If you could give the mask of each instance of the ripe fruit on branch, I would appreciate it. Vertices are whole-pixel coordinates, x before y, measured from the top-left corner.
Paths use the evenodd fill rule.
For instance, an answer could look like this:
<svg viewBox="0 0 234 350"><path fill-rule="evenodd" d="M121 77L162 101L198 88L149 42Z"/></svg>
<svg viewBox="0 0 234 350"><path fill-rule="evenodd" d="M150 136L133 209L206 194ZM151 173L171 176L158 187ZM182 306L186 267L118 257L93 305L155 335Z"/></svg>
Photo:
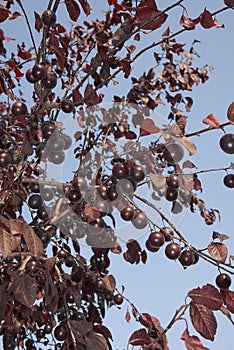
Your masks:
<svg viewBox="0 0 234 350"><path fill-rule="evenodd" d="M169 175L166 179L166 183L168 187L175 190L176 189L178 189L180 184L179 183L179 176L175 174L173 174Z"/></svg>
<svg viewBox="0 0 234 350"><path fill-rule="evenodd" d="M121 210L120 215L121 213L121 218L126 221L130 221L133 217L134 213L135 212L133 207L128 205L129 206L127 206Z"/></svg>
<svg viewBox="0 0 234 350"><path fill-rule="evenodd" d="M64 162L65 158L65 153L62 151L56 153L54 152L49 153L48 158L49 162L53 163L54 164L58 165Z"/></svg>
<svg viewBox="0 0 234 350"><path fill-rule="evenodd" d="M73 188L72 187L68 193L68 198L71 203L73 203L77 202L82 198L82 194L81 193L78 189Z"/></svg>
<svg viewBox="0 0 234 350"><path fill-rule="evenodd" d="M36 79L32 73L32 68L29 68L26 72L25 76L27 81L30 83L35 83L39 80L37 79Z"/></svg>
<svg viewBox="0 0 234 350"><path fill-rule="evenodd" d="M104 185L100 185L97 189L97 191L99 195L103 200L107 200L109 199L108 194L108 186Z"/></svg>
<svg viewBox="0 0 234 350"><path fill-rule="evenodd" d="M165 251L166 256L171 260L175 260L180 257L181 252L181 248L179 244L173 242L171 243L170 243L166 246Z"/></svg>
<svg viewBox="0 0 234 350"><path fill-rule="evenodd" d="M217 286L221 289L228 289L230 286L232 281L231 280L230 276L228 274L224 273L220 273L216 278L216 280L215 281Z"/></svg>
<svg viewBox="0 0 234 350"><path fill-rule="evenodd" d="M126 163L118 163L114 165L112 169L112 174L118 179L125 179L128 175L129 171L128 167Z"/></svg>
<svg viewBox="0 0 234 350"><path fill-rule="evenodd" d="M51 123L46 123L48 124L42 125L42 134L43 138L47 139L46 140L50 138L50 137L57 128L56 128L55 124Z"/></svg>
<svg viewBox="0 0 234 350"><path fill-rule="evenodd" d="M52 137L47 144L49 146L49 150L52 152L58 152L63 151L65 146L65 142L63 138L59 136L57 137L53 135Z"/></svg>
<svg viewBox="0 0 234 350"><path fill-rule="evenodd" d="M138 165L134 165L134 166L130 168L130 176L132 180L138 182L142 181L145 177L145 173L142 167Z"/></svg>
<svg viewBox="0 0 234 350"><path fill-rule="evenodd" d="M135 181L132 180L128 178L124 179L119 180L116 186L120 191L121 192L127 194L133 194L135 191L137 186L136 185Z"/></svg>
<svg viewBox="0 0 234 350"><path fill-rule="evenodd" d="M46 247L50 241L51 240L51 236L49 232L44 230L40 228L35 228L35 231L37 235L41 240L44 247Z"/></svg>
<svg viewBox="0 0 234 350"><path fill-rule="evenodd" d="M33 209L38 209L41 205L42 207L42 199L40 195L38 194L34 194L30 196L28 200L28 203L29 207Z"/></svg>
<svg viewBox="0 0 234 350"><path fill-rule="evenodd" d="M234 188L234 174L228 174L223 178L223 182L226 187L230 188Z"/></svg>
<svg viewBox="0 0 234 350"><path fill-rule="evenodd" d="M63 112L66 113L71 113L73 111L74 107L74 105L73 101L72 101L68 99L65 99L61 101L61 105L60 105Z"/></svg>
<svg viewBox="0 0 234 350"><path fill-rule="evenodd" d="M38 63L36 63L32 68L32 74L33 76L37 81L46 78L47 74L47 70L45 66L45 65Z"/></svg>
<svg viewBox="0 0 234 350"><path fill-rule="evenodd" d="M182 252L179 258L180 263L184 266L186 266L186 267L191 265L194 264L195 260L195 255L193 251L189 250L186 250Z"/></svg>
<svg viewBox="0 0 234 350"><path fill-rule="evenodd" d="M148 238L145 244L146 248L151 252L155 252L159 251L160 248L158 247L153 247L150 243Z"/></svg>
<svg viewBox="0 0 234 350"><path fill-rule="evenodd" d="M54 337L59 341L63 341L67 338L68 334L67 327L63 324L61 324L57 326L54 331Z"/></svg>
<svg viewBox="0 0 234 350"><path fill-rule="evenodd" d="M221 149L226 153L230 154L234 154L234 134L230 134L230 133L222 136L219 142Z"/></svg>
<svg viewBox="0 0 234 350"><path fill-rule="evenodd" d="M65 143L64 148L64 150L66 150L70 148L72 144L72 140L70 136L66 134L63 134L62 137Z"/></svg>
<svg viewBox="0 0 234 350"><path fill-rule="evenodd" d="M120 305L122 304L124 299L122 295L118 293L119 294L114 295L113 301L114 299L115 304Z"/></svg>
<svg viewBox="0 0 234 350"><path fill-rule="evenodd" d="M41 194L42 199L45 201L51 201L53 199L54 195L54 191L50 188L42 188L40 192Z"/></svg>
<svg viewBox="0 0 234 350"><path fill-rule="evenodd" d="M166 146L164 151L163 152L163 156L166 162L167 162L170 164L175 164L181 161L184 155L184 151L182 146L176 143L171 143Z"/></svg>
<svg viewBox="0 0 234 350"><path fill-rule="evenodd" d="M234 0L224 0L224 4L227 6L232 8L233 6L234 8Z"/></svg>
<svg viewBox="0 0 234 350"><path fill-rule="evenodd" d="M159 232L153 231L149 236L148 240L150 244L152 247L156 247L158 248L162 246L163 246L163 245L165 241L165 237L163 233L161 232Z"/></svg>
<svg viewBox="0 0 234 350"><path fill-rule="evenodd" d="M11 111L14 116L22 115L26 114L27 110L27 106L22 102L18 101L14 103L13 104L11 107Z"/></svg>
<svg viewBox="0 0 234 350"><path fill-rule="evenodd" d="M49 10L45 10L42 14L41 18L42 22L44 25L49 27L50 26L54 26L56 22L56 15L53 11Z"/></svg>
<svg viewBox="0 0 234 350"><path fill-rule="evenodd" d="M52 73L48 73L46 77L42 80L41 81L41 82L44 87L44 88L48 89L52 89L56 87L57 83L57 77Z"/></svg>
<svg viewBox="0 0 234 350"><path fill-rule="evenodd" d="M136 210L134 215L132 221L133 226L138 229L142 229L146 227L148 223L148 221L146 216L143 212Z"/></svg>
<svg viewBox="0 0 234 350"><path fill-rule="evenodd" d="M174 190L170 188L167 188L166 191L166 196L165 196L168 201L172 202L176 201L176 200L178 196L178 190Z"/></svg>
<svg viewBox="0 0 234 350"><path fill-rule="evenodd" d="M0 151L0 167L5 167L9 165L12 161L12 157L10 153L6 151L2 151L1 153Z"/></svg>

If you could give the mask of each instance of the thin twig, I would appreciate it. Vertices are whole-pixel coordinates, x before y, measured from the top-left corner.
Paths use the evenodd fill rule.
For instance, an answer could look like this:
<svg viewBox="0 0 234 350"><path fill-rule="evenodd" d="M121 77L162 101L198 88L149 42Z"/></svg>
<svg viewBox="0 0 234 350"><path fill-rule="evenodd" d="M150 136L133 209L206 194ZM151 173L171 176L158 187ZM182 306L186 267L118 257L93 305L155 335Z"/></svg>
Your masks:
<svg viewBox="0 0 234 350"><path fill-rule="evenodd" d="M36 55L36 56L38 55L37 52L36 43L35 43L32 31L29 20L28 21L28 17L24 8L21 2L21 0L16 0L20 7L23 12L23 13L25 17L26 22L30 33L30 35L33 45Z"/></svg>

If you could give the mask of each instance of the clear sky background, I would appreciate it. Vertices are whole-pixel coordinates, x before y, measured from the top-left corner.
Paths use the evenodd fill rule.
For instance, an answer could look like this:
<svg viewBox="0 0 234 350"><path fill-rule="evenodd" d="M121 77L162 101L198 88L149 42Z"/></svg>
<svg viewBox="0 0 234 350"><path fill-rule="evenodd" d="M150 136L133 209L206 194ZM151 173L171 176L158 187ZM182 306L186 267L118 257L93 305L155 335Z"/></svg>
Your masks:
<svg viewBox="0 0 234 350"><path fill-rule="evenodd" d="M200 260L198 264L184 271L179 263L165 259L163 248L158 254L148 253L148 264L130 265L119 256L111 255L111 266L110 271L117 279L119 289L122 284L126 287L125 294L136 306L142 312L147 312L159 319L164 327L168 324L176 309L183 303L188 291L196 287L209 283L213 284L218 273L217 268ZM182 43L188 43L188 48L195 38L200 40L196 47L201 56L197 61L197 66L210 65L214 67L214 72L206 84L195 87L191 95L194 100L194 105L189 115L187 133L205 127L201 120L209 114L213 112L221 123L227 121L226 112L229 105L234 99L234 91L233 87L234 75L233 61L234 57L233 41L234 33L234 13L231 9L218 15L217 18L221 24L225 23L225 29L218 29L214 28L207 30L198 25L196 30L181 34L177 39ZM207 207L220 209L221 215L221 221L207 227L197 211L193 214L188 212L179 227L184 236L194 245L199 248L205 248L211 240L213 230L224 233L230 236L228 244L230 254L234 254L233 195L234 191L223 186L224 171L199 175L203 185L203 192L200 197L205 200ZM220 129L193 139L199 149L192 159L199 169L205 169L228 166L234 160L232 156L224 153L219 147L219 140L223 133ZM124 319L128 305L125 301L121 311L114 307L108 311L104 324L110 327L114 338L113 349L118 350L126 349L128 339L132 331L141 327L135 321L127 323ZM222 314L215 312L218 319L218 331L214 342L205 341L199 336L205 346L212 350L231 349L234 341L233 325ZM211 12L223 7L223 0L185 0L183 4L188 11L189 17L196 17L207 7ZM169 20L164 27L143 38L145 45L153 40L158 40L165 28L169 25L172 31L180 30L179 19L182 13L182 8L172 9ZM5 34L30 44L24 20L20 18L6 26ZM180 321L168 332L169 348L173 350L181 350L185 349L183 342L179 339L185 328L185 323ZM137 76L150 69L153 51L143 56L135 66L132 75ZM119 78L120 85L115 88L111 83L106 92L110 102L113 94L125 95L127 89L128 81ZM39 13L47 6L47 1L23 1L31 19L36 8ZM106 0L91 0L90 3L94 11L93 17L99 17L101 8L106 6ZM173 3L173 1L157 0L157 6L162 9ZM160 113L166 117L169 113L169 107L166 105L160 109ZM234 125L225 130L234 133ZM83 254L88 257L89 249L84 249ZM190 333L197 335L194 329L190 325ZM57 16L62 22L64 13ZM31 99L31 92L28 87L28 99ZM146 236L139 241L143 246ZM233 280L232 291L234 286Z"/></svg>

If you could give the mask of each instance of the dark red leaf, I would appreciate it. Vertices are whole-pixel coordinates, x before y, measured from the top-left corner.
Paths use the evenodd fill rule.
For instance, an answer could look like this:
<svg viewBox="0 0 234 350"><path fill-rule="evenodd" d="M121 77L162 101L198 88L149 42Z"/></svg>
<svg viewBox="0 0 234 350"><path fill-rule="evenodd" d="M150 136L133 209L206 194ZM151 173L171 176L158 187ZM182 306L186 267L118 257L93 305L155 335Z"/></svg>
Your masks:
<svg viewBox="0 0 234 350"><path fill-rule="evenodd" d="M209 350L209 349L203 346L200 340L197 336L190 336L187 327L181 336L181 340L183 340L185 344L187 350Z"/></svg>
<svg viewBox="0 0 234 350"><path fill-rule="evenodd" d="M67 9L69 16L72 21L76 22L78 18L80 15L80 9L76 1L74 0L65 0L66 9Z"/></svg>
<svg viewBox="0 0 234 350"><path fill-rule="evenodd" d="M213 285L207 284L201 288L199 287L190 291L189 290L188 296L197 304L201 304L210 309L211 310L219 310L222 304L222 298L217 288L216 289Z"/></svg>
<svg viewBox="0 0 234 350"><path fill-rule="evenodd" d="M56 312L57 308L58 302L59 297L57 288L55 285L49 270L46 270L45 276L46 278L45 287L45 291L44 300L45 306L48 310L52 312Z"/></svg>
<svg viewBox="0 0 234 350"><path fill-rule="evenodd" d="M23 59L25 60L30 59L32 55L31 54L30 52L23 49L18 46L18 56Z"/></svg>
<svg viewBox="0 0 234 350"><path fill-rule="evenodd" d="M234 314L234 291L225 290L221 289L220 292L222 296L224 303L227 307L227 308L230 312Z"/></svg>
<svg viewBox="0 0 234 350"><path fill-rule="evenodd" d="M200 16L200 22L203 28L207 29L211 28L215 26L216 27L220 27L224 28L224 25L221 26L217 20L215 19L213 20L211 12L205 9L203 13Z"/></svg>
<svg viewBox="0 0 234 350"><path fill-rule="evenodd" d="M3 319L5 315L7 308L7 300L6 296L7 297L6 289L6 285L5 283L1 285L0 286L0 301L1 299L0 308L0 319Z"/></svg>
<svg viewBox="0 0 234 350"><path fill-rule="evenodd" d="M80 92L76 87L74 90L73 88L72 95L74 103L79 104L81 104L83 100L83 98Z"/></svg>
<svg viewBox="0 0 234 350"><path fill-rule="evenodd" d="M91 9L88 1L86 0L79 0L80 5L82 6L83 10L87 16L90 14Z"/></svg>
<svg viewBox="0 0 234 350"><path fill-rule="evenodd" d="M191 160L185 160L187 161L183 162L183 164L182 168L192 168L190 169L195 168L196 168L195 164L190 161Z"/></svg>
<svg viewBox="0 0 234 350"><path fill-rule="evenodd" d="M200 21L200 17L196 18L197 19L192 19L187 17L183 15L182 15L180 19L180 25L184 27L184 28L188 30L192 30L196 28L195 27Z"/></svg>
<svg viewBox="0 0 234 350"><path fill-rule="evenodd" d="M217 322L215 317L212 311L203 305L192 302L190 305L190 315L191 321L196 331L200 334L206 339L212 340L213 342L216 333L217 327Z"/></svg>
<svg viewBox="0 0 234 350"><path fill-rule="evenodd" d="M120 66L123 71L125 74L124 73L124 78L128 78L130 74L131 70L131 65L128 59L126 58L122 59L120 61Z"/></svg>
<svg viewBox="0 0 234 350"><path fill-rule="evenodd" d="M0 5L0 22L4 22L8 17L10 14L10 10L5 7L2 5Z"/></svg>
<svg viewBox="0 0 234 350"><path fill-rule="evenodd" d="M43 23L42 22L41 17L38 13L34 11L35 23L35 28L39 33L41 29L43 27Z"/></svg>
<svg viewBox="0 0 234 350"><path fill-rule="evenodd" d="M15 299L16 299L21 303L27 307L31 308L34 302L35 302L37 293L37 289L36 280L32 277L26 274L22 274L15 279L13 281L13 287L12 287Z"/></svg>
<svg viewBox="0 0 234 350"><path fill-rule="evenodd" d="M153 120L149 118L147 118L143 120L140 127L140 137L150 135L156 133L157 133L161 130L155 125Z"/></svg>
<svg viewBox="0 0 234 350"><path fill-rule="evenodd" d="M229 239L229 236L225 235L226 234L219 233L215 231L213 231L212 239L214 240L215 239L219 239L220 242L224 242L222 241Z"/></svg>
<svg viewBox="0 0 234 350"><path fill-rule="evenodd" d="M34 256L39 257L39 256L43 255L44 251L43 245L41 240L36 234L32 227L26 223L23 223L22 226L22 231L25 242L29 252L31 252Z"/></svg>
<svg viewBox="0 0 234 350"><path fill-rule="evenodd" d="M234 102L232 102L229 106L227 112L227 118L231 121L229 122L234 123Z"/></svg>
<svg viewBox="0 0 234 350"><path fill-rule="evenodd" d="M144 264L146 263L147 259L147 254L145 250L144 249L141 253L141 259Z"/></svg>
<svg viewBox="0 0 234 350"><path fill-rule="evenodd" d="M214 128L218 128L220 127L220 123L219 122L213 113L210 114L205 118L201 121L205 124L207 124Z"/></svg>
<svg viewBox="0 0 234 350"><path fill-rule="evenodd" d="M136 25L142 29L149 30L153 30L157 29L162 26L165 22L168 16L168 15L158 10L156 4L154 0L149 0L151 1L142 1L138 7L137 8L136 17L135 21Z"/></svg>
<svg viewBox="0 0 234 350"><path fill-rule="evenodd" d="M226 260L228 254L228 250L226 246L222 243L213 242L209 244L208 249L209 254L220 262L224 263Z"/></svg>
<svg viewBox="0 0 234 350"><path fill-rule="evenodd" d="M85 103L88 105L86 106L91 106L95 105L99 103L99 98L97 94L93 89L92 85L88 83L85 89L84 93Z"/></svg>
<svg viewBox="0 0 234 350"><path fill-rule="evenodd" d="M9 20L13 20L23 15L16 11L11 14L10 15L8 18Z"/></svg>
<svg viewBox="0 0 234 350"><path fill-rule="evenodd" d="M134 346L143 346L147 345L151 343L151 340L147 333L145 329L140 329L136 331L129 337L128 344L130 344Z"/></svg>
<svg viewBox="0 0 234 350"><path fill-rule="evenodd" d="M224 0L224 4L229 7L231 8L234 7L234 0Z"/></svg>
<svg viewBox="0 0 234 350"><path fill-rule="evenodd" d="M94 331L95 332L103 335L103 336L106 340L110 339L113 340L112 334L111 333L109 329L103 325L94 325L93 329Z"/></svg>
<svg viewBox="0 0 234 350"><path fill-rule="evenodd" d="M125 316L125 320L129 323L131 319L131 316L129 311L128 309Z"/></svg>

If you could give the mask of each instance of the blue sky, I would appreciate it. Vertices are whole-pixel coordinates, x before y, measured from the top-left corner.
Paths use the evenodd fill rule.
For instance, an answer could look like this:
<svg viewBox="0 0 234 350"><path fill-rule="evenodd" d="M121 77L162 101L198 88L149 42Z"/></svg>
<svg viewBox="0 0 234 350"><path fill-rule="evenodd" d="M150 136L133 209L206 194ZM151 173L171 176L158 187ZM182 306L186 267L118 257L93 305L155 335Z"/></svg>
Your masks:
<svg viewBox="0 0 234 350"><path fill-rule="evenodd" d="M175 311L183 302L189 290L207 283L213 283L218 272L216 268L200 260L197 265L185 270L176 262L172 262L165 258L163 250L156 254L149 253L148 261L146 265L131 266L119 256L111 255L111 267L110 271L117 279L118 287L125 286L125 294L136 306L142 312L147 312L159 319L164 327L168 324ZM209 114L213 112L221 123L227 121L226 112L229 104L234 100L233 86L234 76L233 61L234 55L233 44L234 30L233 19L234 13L231 9L217 16L218 21L225 24L225 29L214 29L206 30L198 26L196 30L181 34L176 40L190 45L194 39L200 40L196 47L201 56L197 61L197 65L203 65L207 64L214 67L214 72L207 83L196 88L191 94L194 100L194 105L189 115L187 130L188 132L200 129L205 126L201 120ZM203 192L201 196L205 201L208 207L220 209L221 215L221 221L216 223L212 226L206 226L198 213L187 213L179 227L184 236L193 244L199 248L206 247L211 240L213 230L224 233L230 236L228 244L230 254L234 254L233 209L233 190L224 187L222 181L225 172L218 172L200 175L203 185ZM233 161L233 157L222 152L219 147L219 139L224 133L220 130L215 130L193 139L198 149L192 160L199 169L205 169L228 166ZM126 349L128 338L133 330L139 328L138 324L132 321L128 324L124 319L128 305L125 301L120 311L114 307L109 310L104 324L110 327L114 338L113 348L117 350ZM234 340L233 326L224 316L216 312L219 324L215 342L202 341L205 346L212 350L219 350L224 348L231 348ZM212 12L224 6L222 0L199 0L193 1L185 0L183 4L188 11L190 17L197 17L205 7ZM179 339L185 327L184 322L180 321L168 332L169 348L179 350L185 349L183 342ZM5 34L9 36L20 36L23 41L29 42L26 36L26 28L23 23L23 19L18 19L8 25ZM143 56L136 65L133 72L134 76L140 75L150 67L152 60L152 51ZM165 26L169 25L172 31L179 30L179 19L182 13L182 8L172 10L169 21ZM30 17L33 18L33 10L38 7L39 14L45 7L48 1L42 0L39 5L37 1L24 2ZM110 100L113 92L125 95L127 82L120 78L118 87L108 86ZM94 10L94 17L99 16L100 8L107 3L103 0L89 1ZM145 36L144 43L159 39L164 29L160 29L151 35ZM156 2L160 10L174 2L162 0ZM159 110L162 115L168 116L168 105ZM234 132L234 125L225 129L229 132ZM83 252L85 256L89 257L89 251L85 248ZM191 326L190 333L198 335ZM146 235L140 241L143 245L146 239ZM28 90L28 98L31 99L31 91ZM16 33L15 28L21 29ZM63 19L62 15L57 18Z"/></svg>

